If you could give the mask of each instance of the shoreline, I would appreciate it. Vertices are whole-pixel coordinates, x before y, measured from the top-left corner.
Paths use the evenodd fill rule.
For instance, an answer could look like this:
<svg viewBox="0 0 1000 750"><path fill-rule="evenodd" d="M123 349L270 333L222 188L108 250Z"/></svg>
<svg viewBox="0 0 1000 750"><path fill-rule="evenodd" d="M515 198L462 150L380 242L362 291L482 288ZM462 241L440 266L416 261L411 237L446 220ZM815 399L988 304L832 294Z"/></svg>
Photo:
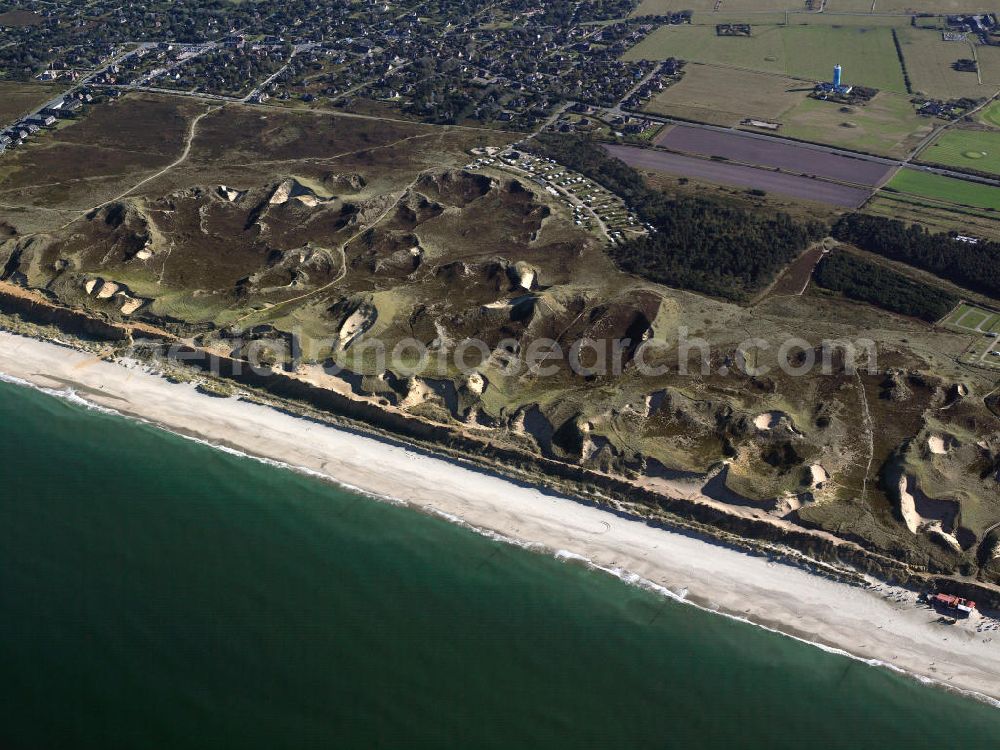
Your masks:
<svg viewBox="0 0 1000 750"><path fill-rule="evenodd" d="M583 564L699 608L750 623L818 647L966 693L1000 707L1000 639L999 623L982 617L948 626L937 623L937 613L916 604L913 592L883 584L867 589L834 581L798 568L646 523L448 460L254 403L202 394L189 384L173 383L140 367L106 362L85 352L0 331L0 371L16 381L114 413L135 418L190 439L327 480L352 491L433 514L487 536Z"/></svg>

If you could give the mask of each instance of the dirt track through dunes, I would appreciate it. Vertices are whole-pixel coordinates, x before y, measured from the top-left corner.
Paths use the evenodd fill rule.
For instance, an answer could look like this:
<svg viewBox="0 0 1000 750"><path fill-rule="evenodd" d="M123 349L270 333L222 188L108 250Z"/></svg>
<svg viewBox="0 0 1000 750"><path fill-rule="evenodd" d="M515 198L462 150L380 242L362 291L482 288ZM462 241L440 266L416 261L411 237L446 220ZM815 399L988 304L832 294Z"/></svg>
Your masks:
<svg viewBox="0 0 1000 750"><path fill-rule="evenodd" d="M220 108L213 107L197 115L190 123L182 152L178 158L162 169L133 185L127 190L114 197L88 209L80 213L79 218L128 196L142 186L166 174L187 160L195 138L198 124L204 117ZM73 219L65 224L62 229L66 228L77 219Z"/></svg>
<svg viewBox="0 0 1000 750"><path fill-rule="evenodd" d="M824 181L812 178L773 172L768 170L636 147L606 145L609 153L635 168L664 172L670 174L724 184L761 190L786 196L836 206L855 208L860 207L870 195L869 190Z"/></svg>
<svg viewBox="0 0 1000 750"><path fill-rule="evenodd" d="M887 176L891 169L890 165L829 153L803 146L771 141L750 135L733 132L721 132L683 126L676 126L657 138L656 144L670 149L688 153L722 157L743 163L787 170L801 174L810 175L867 186L876 186Z"/></svg>

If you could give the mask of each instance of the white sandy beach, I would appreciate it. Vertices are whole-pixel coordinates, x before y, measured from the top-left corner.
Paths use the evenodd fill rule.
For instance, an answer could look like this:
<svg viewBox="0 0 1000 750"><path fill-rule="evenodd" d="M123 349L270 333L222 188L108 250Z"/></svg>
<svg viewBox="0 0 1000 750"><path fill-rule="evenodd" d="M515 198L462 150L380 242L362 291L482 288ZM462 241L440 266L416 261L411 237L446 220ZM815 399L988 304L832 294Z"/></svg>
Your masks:
<svg viewBox="0 0 1000 750"><path fill-rule="evenodd" d="M42 387L63 390L72 382L79 395L101 406L140 417L189 436L307 469L370 493L397 498L420 507L459 517L472 526L553 550L567 550L605 568L625 570L673 592L687 591L688 600L795 636L1000 701L1000 625L978 617L955 625L940 624L936 613L916 603L913 594L885 586L874 590L839 584L801 570L633 521L567 499L550 495L385 442L300 419L266 407L199 394L190 384L174 384L140 369L111 364L74 350L0 332L0 372Z"/></svg>

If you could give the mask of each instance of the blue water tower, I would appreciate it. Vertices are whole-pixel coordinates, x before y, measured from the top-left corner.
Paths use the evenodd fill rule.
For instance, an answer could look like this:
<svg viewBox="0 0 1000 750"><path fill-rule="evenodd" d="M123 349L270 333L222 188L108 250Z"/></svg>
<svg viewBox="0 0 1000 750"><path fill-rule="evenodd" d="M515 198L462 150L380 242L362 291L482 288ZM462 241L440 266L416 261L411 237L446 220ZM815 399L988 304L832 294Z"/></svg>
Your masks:
<svg viewBox="0 0 1000 750"><path fill-rule="evenodd" d="M833 72L833 85L836 89L841 87L841 79L842 69L840 64L835 64Z"/></svg>

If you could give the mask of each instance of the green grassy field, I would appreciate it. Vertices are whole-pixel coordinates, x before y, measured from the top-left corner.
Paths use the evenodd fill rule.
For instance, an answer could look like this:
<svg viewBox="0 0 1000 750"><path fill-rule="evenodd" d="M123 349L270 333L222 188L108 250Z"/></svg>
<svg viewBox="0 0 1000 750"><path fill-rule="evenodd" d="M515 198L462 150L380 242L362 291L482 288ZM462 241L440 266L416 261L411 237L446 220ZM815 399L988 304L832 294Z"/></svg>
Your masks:
<svg viewBox="0 0 1000 750"><path fill-rule="evenodd" d="M982 185L957 179L910 169L901 169L888 184L889 188L907 194L975 208L1000 210L1000 188Z"/></svg>
<svg viewBox="0 0 1000 750"><path fill-rule="evenodd" d="M636 16L649 15L656 15L684 10L691 10L698 14L705 14L712 13L715 8L715 0L642 0L632 15ZM755 13L763 11L773 11L796 10L803 8L804 4L799 0L723 0L722 5L719 10L725 13Z"/></svg>
<svg viewBox="0 0 1000 750"><path fill-rule="evenodd" d="M943 321L944 325L966 331L978 333L985 333L989 332L1000 333L1000 312L994 311L964 302Z"/></svg>
<svg viewBox="0 0 1000 750"><path fill-rule="evenodd" d="M625 60L645 59L660 60L672 56L687 60L786 75L812 82L831 79L833 66L838 63L844 65L844 81L899 93L906 92L901 69L891 38L891 29L885 26L837 26L824 23L805 25L756 25L751 38L718 37L714 25L666 26L660 28L626 53Z"/></svg>
<svg viewBox="0 0 1000 750"><path fill-rule="evenodd" d="M1000 129L1000 100L992 103L979 113L979 120L985 124L991 125Z"/></svg>
<svg viewBox="0 0 1000 750"><path fill-rule="evenodd" d="M942 321L943 325L950 330L973 335L966 349L959 357L959 361L967 364L1000 368L1000 316L1000 312L973 304L962 303Z"/></svg>
<svg viewBox="0 0 1000 750"><path fill-rule="evenodd" d="M997 89L998 72L996 63L1000 61L994 56L987 53L979 56L979 48L976 54L980 64L980 73L983 79L982 85L976 73L955 71L952 66L959 58L971 58L973 53L966 42L946 42L938 30L914 28L908 25L896 30L904 56L914 92L938 98L949 99L960 97L980 98L992 95Z"/></svg>
<svg viewBox="0 0 1000 750"><path fill-rule="evenodd" d="M996 0L876 0L875 12L882 13L909 13L916 12L950 14L959 13L990 12L1000 12L1000 1Z"/></svg>
<svg viewBox="0 0 1000 750"><path fill-rule="evenodd" d="M1000 214L984 209L967 207L948 202L891 191L881 191L873 199L869 206L882 202L893 204L888 210L888 215L910 213L913 221L923 222L926 217L957 222L947 227L961 231L971 221L977 222L976 226L981 229L980 234L988 228L992 228L993 233L1000 232Z"/></svg>
<svg viewBox="0 0 1000 750"><path fill-rule="evenodd" d="M1000 241L1000 213L964 207L894 192L880 191L865 206L864 212L901 220L908 223L919 223L936 232L952 231Z"/></svg>
<svg viewBox="0 0 1000 750"><path fill-rule="evenodd" d="M752 117L767 120L776 120L799 105L807 95L801 83L785 76L744 70L735 70L690 62L686 68L683 78L653 98L645 108L651 112L721 125L736 126L745 118Z"/></svg>
<svg viewBox="0 0 1000 750"><path fill-rule="evenodd" d="M940 164L995 174L1000 174L1000 131L972 130L949 130L936 140L933 144L920 154L920 160L926 162Z"/></svg>
<svg viewBox="0 0 1000 750"><path fill-rule="evenodd" d="M883 92L864 106L842 107L834 103L804 97L798 105L780 119L784 124L781 133L790 137L900 158L906 156L930 130L930 121L917 115L907 96Z"/></svg>

